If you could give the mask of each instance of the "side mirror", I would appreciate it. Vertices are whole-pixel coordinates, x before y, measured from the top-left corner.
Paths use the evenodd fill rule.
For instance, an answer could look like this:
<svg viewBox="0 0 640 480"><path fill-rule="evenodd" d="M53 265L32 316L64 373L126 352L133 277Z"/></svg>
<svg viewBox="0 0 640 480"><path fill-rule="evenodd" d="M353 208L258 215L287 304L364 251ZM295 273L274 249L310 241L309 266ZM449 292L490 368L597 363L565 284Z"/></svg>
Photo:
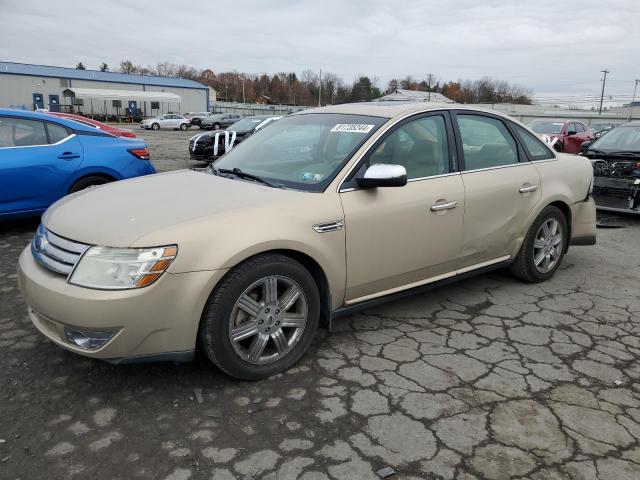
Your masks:
<svg viewBox="0 0 640 480"><path fill-rule="evenodd" d="M583 154L586 153L589 148L589 146L593 144L595 142L591 141L586 141L581 143L581 151Z"/></svg>
<svg viewBox="0 0 640 480"><path fill-rule="evenodd" d="M402 165L380 164L374 164L367 169L362 177L357 177L356 180L357 184L362 188L391 187L399 187L407 185L407 175L406 170Z"/></svg>

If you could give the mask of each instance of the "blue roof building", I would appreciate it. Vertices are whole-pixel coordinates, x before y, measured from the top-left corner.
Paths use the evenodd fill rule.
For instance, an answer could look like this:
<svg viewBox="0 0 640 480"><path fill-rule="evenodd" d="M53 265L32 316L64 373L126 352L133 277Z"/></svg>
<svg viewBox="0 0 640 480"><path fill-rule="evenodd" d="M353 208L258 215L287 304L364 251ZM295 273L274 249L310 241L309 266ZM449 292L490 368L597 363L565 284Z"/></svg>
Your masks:
<svg viewBox="0 0 640 480"><path fill-rule="evenodd" d="M208 111L210 93L216 93L207 86L192 80L180 78L141 75L70 68L0 61L0 107L22 106L32 110L41 109L79 113L87 115L128 116L152 116L170 111L183 113L197 111Z"/></svg>

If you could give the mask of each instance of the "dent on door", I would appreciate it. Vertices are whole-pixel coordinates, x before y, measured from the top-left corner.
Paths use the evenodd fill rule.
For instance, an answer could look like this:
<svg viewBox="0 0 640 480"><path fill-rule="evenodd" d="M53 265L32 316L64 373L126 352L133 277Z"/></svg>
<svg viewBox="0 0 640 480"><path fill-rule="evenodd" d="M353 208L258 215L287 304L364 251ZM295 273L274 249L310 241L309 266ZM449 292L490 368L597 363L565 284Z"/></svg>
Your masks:
<svg viewBox="0 0 640 480"><path fill-rule="evenodd" d="M541 198L540 177L533 164L518 164L512 166L482 171L463 172L462 177L465 189L465 201L464 230L461 260L461 267L477 264L512 254L518 240L525 235L528 218Z"/></svg>

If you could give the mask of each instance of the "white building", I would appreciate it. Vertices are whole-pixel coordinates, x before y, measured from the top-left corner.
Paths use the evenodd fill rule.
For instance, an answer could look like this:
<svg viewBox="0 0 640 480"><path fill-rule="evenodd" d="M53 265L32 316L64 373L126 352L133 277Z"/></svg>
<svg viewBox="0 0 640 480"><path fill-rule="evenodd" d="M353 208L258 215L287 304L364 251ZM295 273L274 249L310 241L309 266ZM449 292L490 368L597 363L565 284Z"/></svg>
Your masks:
<svg viewBox="0 0 640 480"><path fill-rule="evenodd" d="M210 88L195 81L178 78L138 75L119 73L7 62L0 62L0 107L21 106L31 110L36 108L98 116L107 115L111 117L140 116L152 116L168 112L208 111L210 103Z"/></svg>

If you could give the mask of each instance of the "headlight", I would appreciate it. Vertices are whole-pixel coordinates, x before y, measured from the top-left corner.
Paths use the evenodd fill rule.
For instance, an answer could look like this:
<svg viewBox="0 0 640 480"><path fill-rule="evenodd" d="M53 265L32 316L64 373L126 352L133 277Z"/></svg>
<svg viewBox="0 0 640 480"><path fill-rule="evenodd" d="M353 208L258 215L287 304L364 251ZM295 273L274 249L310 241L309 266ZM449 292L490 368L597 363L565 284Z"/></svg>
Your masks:
<svg viewBox="0 0 640 480"><path fill-rule="evenodd" d="M94 246L88 249L84 254L71 276L69 283L83 287L114 290L140 288L150 285L160 277L173 261L177 253L177 245L141 249Z"/></svg>

